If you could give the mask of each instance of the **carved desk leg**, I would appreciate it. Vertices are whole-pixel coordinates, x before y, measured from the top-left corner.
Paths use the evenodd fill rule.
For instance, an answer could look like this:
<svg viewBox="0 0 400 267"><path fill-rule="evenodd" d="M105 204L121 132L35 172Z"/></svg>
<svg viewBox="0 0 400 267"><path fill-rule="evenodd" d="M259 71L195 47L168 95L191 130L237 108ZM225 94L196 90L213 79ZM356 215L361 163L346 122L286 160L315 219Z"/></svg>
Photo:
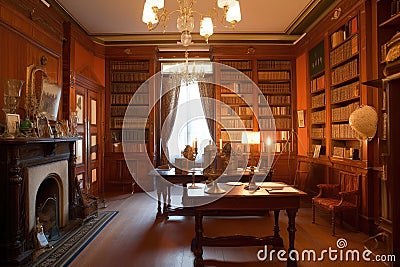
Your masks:
<svg viewBox="0 0 400 267"><path fill-rule="evenodd" d="M295 223L295 219L297 211L297 209L287 209L288 221L288 228L287 228L289 235L288 257L287 266L289 267L297 266L297 262L296 260L292 260L290 257L291 253L290 252L295 249L294 246L295 234L296 230ZM292 258L295 256L296 255L292 255Z"/></svg>
<svg viewBox="0 0 400 267"><path fill-rule="evenodd" d="M203 227L202 222L203 216L200 212L196 211L195 216L195 234L196 234L195 238L195 242L194 253L195 254L194 265L196 267L200 267L204 266L203 258L202 257L203 251L202 247L203 231Z"/></svg>

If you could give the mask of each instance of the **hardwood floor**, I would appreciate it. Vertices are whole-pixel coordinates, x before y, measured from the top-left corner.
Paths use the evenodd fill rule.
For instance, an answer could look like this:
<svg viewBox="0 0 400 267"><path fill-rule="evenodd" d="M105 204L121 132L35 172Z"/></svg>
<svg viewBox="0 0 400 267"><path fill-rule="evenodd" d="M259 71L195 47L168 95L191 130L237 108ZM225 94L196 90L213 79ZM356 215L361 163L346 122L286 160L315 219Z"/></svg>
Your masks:
<svg viewBox="0 0 400 267"><path fill-rule="evenodd" d="M120 212L75 259L70 266L94 266L98 267L107 266L138 266L142 267L193 266L194 256L190 249L191 241L194 235L194 221L192 217L171 217L167 220L156 219L156 212L157 202L144 193L136 193L109 197L107 201L107 210L116 210ZM361 253L363 250L363 241L369 237L361 232L356 232L349 227L337 227L337 236L332 238L329 215L317 213L316 224L311 224L311 209L308 201L300 210L296 218L296 234L295 247L297 251L314 249L318 254L324 249L337 249L336 243L339 238L345 238L348 243L347 249L358 249ZM272 212L270 217L233 217L205 218L204 223L204 233L208 236L235 234L258 235L256 234L272 235L273 217ZM286 266L286 262L280 262L275 258L274 262L268 261L261 262L257 258L257 253L263 247L217 248L205 247L203 257L207 266ZM327 253L324 262L299 261L297 266L386 266L381 263L360 261L356 262L335 262L329 261ZM280 217L281 236L287 246L287 217L283 212Z"/></svg>

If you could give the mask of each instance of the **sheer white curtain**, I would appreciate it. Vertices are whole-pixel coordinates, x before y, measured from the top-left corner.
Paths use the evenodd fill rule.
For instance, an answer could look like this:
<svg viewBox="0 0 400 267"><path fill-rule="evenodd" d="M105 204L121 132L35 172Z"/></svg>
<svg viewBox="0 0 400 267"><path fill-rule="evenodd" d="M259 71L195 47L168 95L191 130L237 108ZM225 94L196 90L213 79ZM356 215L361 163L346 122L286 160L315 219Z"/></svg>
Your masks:
<svg viewBox="0 0 400 267"><path fill-rule="evenodd" d="M174 158L181 157L181 152L187 144L193 146L193 141L197 139L198 155L195 162L202 162L202 155L204 151L204 147L209 144L209 141L213 139L210 134L201 101L199 89L197 82L196 83L186 84L182 83L180 89L176 119L171 134L170 138L167 144L169 153L169 158L172 163L176 159Z"/></svg>

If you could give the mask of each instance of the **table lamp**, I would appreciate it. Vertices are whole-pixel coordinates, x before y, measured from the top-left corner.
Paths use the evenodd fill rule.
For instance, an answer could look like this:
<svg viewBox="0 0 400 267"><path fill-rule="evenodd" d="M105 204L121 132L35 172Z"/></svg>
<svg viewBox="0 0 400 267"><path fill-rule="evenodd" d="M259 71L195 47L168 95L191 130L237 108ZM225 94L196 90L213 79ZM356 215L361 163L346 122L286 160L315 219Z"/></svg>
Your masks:
<svg viewBox="0 0 400 267"><path fill-rule="evenodd" d="M246 132L242 132L242 138L241 143L246 145L250 145L250 167L249 184L247 188L246 186L246 189L251 190L255 190L258 188L253 179L255 167L254 165L254 158L252 154L255 153L255 148L251 149L252 146L256 146L260 144L260 132L244 131Z"/></svg>

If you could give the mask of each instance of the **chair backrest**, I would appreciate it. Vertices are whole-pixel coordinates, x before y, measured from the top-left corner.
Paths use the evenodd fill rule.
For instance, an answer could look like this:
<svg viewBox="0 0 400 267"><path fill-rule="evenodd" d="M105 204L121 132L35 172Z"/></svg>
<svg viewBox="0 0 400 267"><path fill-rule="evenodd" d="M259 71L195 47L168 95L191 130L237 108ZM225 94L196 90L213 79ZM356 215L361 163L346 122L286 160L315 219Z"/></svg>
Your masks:
<svg viewBox="0 0 400 267"><path fill-rule="evenodd" d="M358 174L342 171L339 172L340 180L340 190L341 192L345 192L354 191L359 189L359 176Z"/></svg>
<svg viewBox="0 0 400 267"><path fill-rule="evenodd" d="M357 174L348 172L340 171L339 175L340 177L340 191L343 192L349 192L359 190L359 175ZM346 197L346 201L350 202L357 206L358 206L360 194L359 195L359 191L356 195L353 195Z"/></svg>
<svg viewBox="0 0 400 267"><path fill-rule="evenodd" d="M307 188L308 184L308 179L309 173L310 163L305 161L300 161L300 159L297 163L296 174L295 172L294 182L294 186L302 190L304 190Z"/></svg>

